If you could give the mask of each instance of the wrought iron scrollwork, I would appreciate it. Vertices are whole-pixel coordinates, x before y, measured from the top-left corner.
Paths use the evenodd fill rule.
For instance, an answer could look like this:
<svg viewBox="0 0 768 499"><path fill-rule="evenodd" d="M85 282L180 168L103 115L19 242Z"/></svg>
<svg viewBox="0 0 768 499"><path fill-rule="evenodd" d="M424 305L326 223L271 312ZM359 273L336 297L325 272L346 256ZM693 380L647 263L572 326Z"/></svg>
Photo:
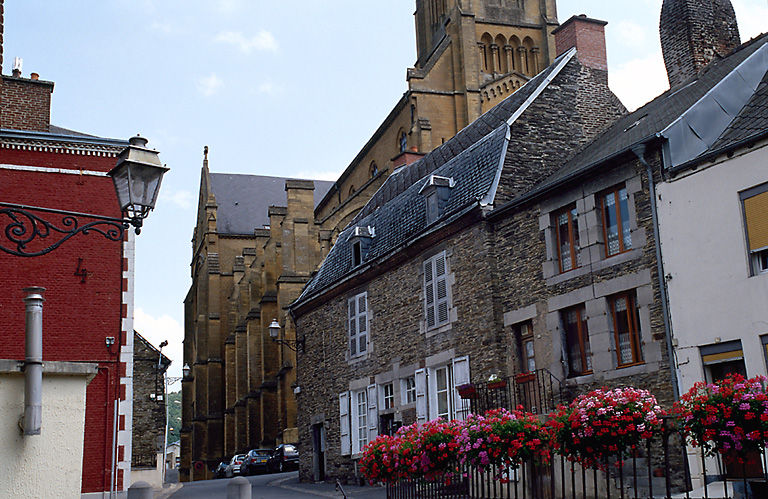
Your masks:
<svg viewBox="0 0 768 499"><path fill-rule="evenodd" d="M34 257L46 254L61 246L64 242L80 233L86 235L92 232L99 233L109 240L117 242L123 242L125 230L129 227L129 223L121 219L96 216L88 214L71 212L66 211L0 203L0 223L4 226L3 231L4 237L0 237L0 250L16 256L27 257ZM29 210L39 211L61 216L61 222L56 225L33 213ZM42 249L31 249L37 247L36 240L46 240L50 238L52 243ZM90 222L81 224L80 218L96 219Z"/></svg>

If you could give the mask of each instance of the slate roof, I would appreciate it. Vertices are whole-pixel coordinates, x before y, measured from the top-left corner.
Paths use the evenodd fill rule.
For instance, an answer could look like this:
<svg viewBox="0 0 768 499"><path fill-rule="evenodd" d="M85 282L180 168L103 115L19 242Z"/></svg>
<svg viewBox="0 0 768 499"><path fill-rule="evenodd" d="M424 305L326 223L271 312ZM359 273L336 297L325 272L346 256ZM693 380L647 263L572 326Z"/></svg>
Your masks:
<svg viewBox="0 0 768 499"><path fill-rule="evenodd" d="M713 145L712 150L718 150L727 148L750 138L768 132L768 71L764 76L757 90L750 100L735 119Z"/></svg>
<svg viewBox="0 0 768 499"><path fill-rule="evenodd" d="M560 169L528 192L510 203L515 204L541 193L573 176L628 150L633 146L654 138L696 103L727 75L768 41L768 35L763 35L742 45L728 56L707 66L701 73L682 84L669 90L635 111L620 118L604 132L582 149ZM765 100L759 100L756 105L765 105ZM737 132L733 130L729 134L735 136Z"/></svg>
<svg viewBox="0 0 768 499"><path fill-rule="evenodd" d="M473 206L477 206L486 197L494 194L505 156L510 118L527 108L526 103L539 89L544 88L575 54L574 49L558 57L553 64L446 142L418 161L393 172L364 208L359 212L347 228L342 232L316 274L308 283L296 303L303 301L331 286L353 272L351 244L350 239L355 227L374 227L375 235L370 242L364 263L374 261L395 252L424 234L451 221ZM431 174L452 178L455 183L442 217L428 226L426 216L426 200L419 192Z"/></svg>
<svg viewBox="0 0 768 499"><path fill-rule="evenodd" d="M416 181L440 167L509 120L512 115L555 70L558 65L569 54L567 53L558 57L551 65L536 76L530 79L526 84L457 133L454 137L435 149L418 161L399 170L397 175L391 175L366 205L353 219L352 224L356 224L360 220L401 193Z"/></svg>
<svg viewBox="0 0 768 499"><path fill-rule="evenodd" d="M255 228L261 228L269 224L268 210L270 206L285 206L286 202L285 185L287 178L242 174L210 173L210 187L216 199L217 207L217 229L219 233L225 234L252 235ZM315 207L334 183L329 181L315 181L314 201Z"/></svg>

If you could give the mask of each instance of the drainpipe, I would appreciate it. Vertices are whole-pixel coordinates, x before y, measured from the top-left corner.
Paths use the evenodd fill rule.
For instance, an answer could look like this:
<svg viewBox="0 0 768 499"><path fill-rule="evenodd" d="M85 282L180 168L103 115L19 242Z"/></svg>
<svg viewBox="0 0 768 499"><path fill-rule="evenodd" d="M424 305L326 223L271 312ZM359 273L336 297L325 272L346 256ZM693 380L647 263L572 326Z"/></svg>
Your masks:
<svg viewBox="0 0 768 499"><path fill-rule="evenodd" d="M657 198L651 165L645 159L646 145L642 143L635 146L631 149L638 159L646 168L649 187L650 200L655 247L655 252L657 263L657 270L660 290L662 310L665 330L666 344L668 352L671 375L674 400L677 401L680 397L675 358L672 341L672 332L668 304L666 280L664 274L661 247L659 233L659 228L657 208L656 202Z"/></svg>
<svg viewBox="0 0 768 499"><path fill-rule="evenodd" d="M42 405L42 315L44 299L42 295L46 288L41 287L28 287L23 290L28 294L24 300L26 306L25 335L25 359L23 368L25 375L25 409L20 424L24 435L41 435Z"/></svg>

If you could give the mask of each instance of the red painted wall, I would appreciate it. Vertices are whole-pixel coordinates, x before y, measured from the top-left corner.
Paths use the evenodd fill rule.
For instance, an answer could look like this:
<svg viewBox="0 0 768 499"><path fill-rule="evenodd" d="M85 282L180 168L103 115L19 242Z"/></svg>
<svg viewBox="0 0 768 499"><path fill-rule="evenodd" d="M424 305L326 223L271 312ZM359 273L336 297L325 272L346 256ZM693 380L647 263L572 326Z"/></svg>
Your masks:
<svg viewBox="0 0 768 499"><path fill-rule="evenodd" d="M91 382L87 389L82 492L109 491L111 469L114 398L120 391L118 358L120 342L126 338L121 334L122 296L122 243L108 240L98 233L94 232L87 235L78 234L47 255L29 258L14 256L0 250L0 358L24 359L24 288L33 285L46 287L43 317L43 360L99 362L99 373ZM113 185L110 177L10 170L0 168L0 201L118 217L120 213ZM0 164L9 164L107 172L114 166L116 158L5 149L0 150ZM10 220L0 214L0 245L10 245L3 232ZM61 225L61 215L34 212L47 220ZM75 274L81 258L80 267L87 270L85 281ZM104 339L110 335L118 341L108 350ZM81 224L92 220L80 219ZM57 240L54 233L49 239Z"/></svg>

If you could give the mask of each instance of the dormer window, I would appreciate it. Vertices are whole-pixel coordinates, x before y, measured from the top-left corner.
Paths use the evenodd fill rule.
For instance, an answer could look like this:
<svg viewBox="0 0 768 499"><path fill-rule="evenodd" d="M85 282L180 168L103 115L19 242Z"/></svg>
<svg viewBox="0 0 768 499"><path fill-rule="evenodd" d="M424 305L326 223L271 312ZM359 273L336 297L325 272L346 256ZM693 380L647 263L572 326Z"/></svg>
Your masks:
<svg viewBox="0 0 768 499"><path fill-rule="evenodd" d="M427 224L433 223L443 215L448 202L450 198L451 189L456 185L452 178L435 175L430 175L425 184L418 192L425 197L426 205L426 212Z"/></svg>
<svg viewBox="0 0 768 499"><path fill-rule="evenodd" d="M352 266L356 267L362 264L367 254L372 239L375 235L375 228L370 226L359 226L354 228L352 235L350 237L352 256Z"/></svg>

